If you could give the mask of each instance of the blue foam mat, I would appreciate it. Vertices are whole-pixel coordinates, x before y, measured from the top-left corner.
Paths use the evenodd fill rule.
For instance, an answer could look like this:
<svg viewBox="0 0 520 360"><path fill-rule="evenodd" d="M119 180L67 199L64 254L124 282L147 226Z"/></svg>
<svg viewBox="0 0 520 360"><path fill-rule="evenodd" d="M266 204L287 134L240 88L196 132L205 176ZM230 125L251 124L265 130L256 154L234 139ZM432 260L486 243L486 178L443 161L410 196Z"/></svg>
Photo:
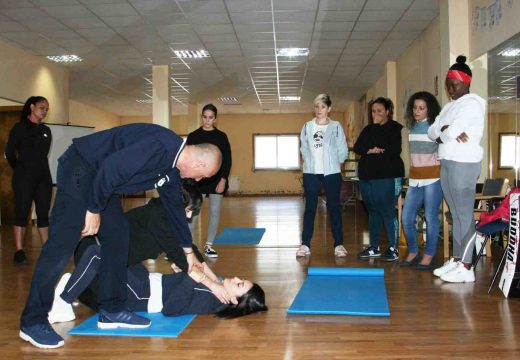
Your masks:
<svg viewBox="0 0 520 360"><path fill-rule="evenodd" d="M259 244L265 232L265 228L226 228L215 238L214 243L216 245L255 245Z"/></svg>
<svg viewBox="0 0 520 360"><path fill-rule="evenodd" d="M125 328L108 329L104 330L97 327L98 316L97 314L87 319L79 325L68 331L68 334L77 335L110 336L144 337L162 337L175 338L179 336L181 332L185 329L196 316L197 315L185 315L174 317L167 317L159 313L147 313L139 312L139 314L148 318L153 322L150 327L142 329L123 329Z"/></svg>
<svg viewBox="0 0 520 360"><path fill-rule="evenodd" d="M350 268L308 268L308 276L287 312L289 314L319 314L342 315L383 316L390 316L384 279L384 269Z"/></svg>

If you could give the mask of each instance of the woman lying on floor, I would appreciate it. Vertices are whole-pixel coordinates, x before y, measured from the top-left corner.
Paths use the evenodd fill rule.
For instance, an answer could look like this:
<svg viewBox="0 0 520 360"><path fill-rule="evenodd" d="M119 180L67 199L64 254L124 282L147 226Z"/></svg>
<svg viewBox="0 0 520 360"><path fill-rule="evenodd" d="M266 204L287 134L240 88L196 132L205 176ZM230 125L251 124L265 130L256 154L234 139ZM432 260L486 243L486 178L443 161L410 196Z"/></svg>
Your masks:
<svg viewBox="0 0 520 360"><path fill-rule="evenodd" d="M219 318L233 318L267 310L264 291L259 285L236 277L224 279L221 284L217 284L206 276L203 272L196 268L189 274L182 272L171 274L150 273L142 263L128 267L127 292L127 308L132 311L141 311L153 313L161 312L166 316L177 316L185 314L209 314L214 313ZM68 321L75 319L71 303L77 298L92 309L97 310L97 274L100 262L100 245L95 242L82 240L75 254L76 267L72 274L64 274L56 289L55 298L49 317L50 323ZM222 303L212 292L212 286L223 286L232 299L230 304Z"/></svg>

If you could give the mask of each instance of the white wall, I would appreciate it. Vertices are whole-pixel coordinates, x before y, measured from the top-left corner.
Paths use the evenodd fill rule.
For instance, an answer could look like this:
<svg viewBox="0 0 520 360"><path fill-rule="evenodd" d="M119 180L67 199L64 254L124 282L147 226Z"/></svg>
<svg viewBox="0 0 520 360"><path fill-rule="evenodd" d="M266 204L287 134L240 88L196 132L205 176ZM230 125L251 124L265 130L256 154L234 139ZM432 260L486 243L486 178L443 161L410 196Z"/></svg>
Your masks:
<svg viewBox="0 0 520 360"><path fill-rule="evenodd" d="M66 123L69 118L69 71L63 66L51 63L42 57L37 56L1 41L0 42L0 97L23 103L31 96L44 96L49 100L50 108L46 121L53 123Z"/></svg>

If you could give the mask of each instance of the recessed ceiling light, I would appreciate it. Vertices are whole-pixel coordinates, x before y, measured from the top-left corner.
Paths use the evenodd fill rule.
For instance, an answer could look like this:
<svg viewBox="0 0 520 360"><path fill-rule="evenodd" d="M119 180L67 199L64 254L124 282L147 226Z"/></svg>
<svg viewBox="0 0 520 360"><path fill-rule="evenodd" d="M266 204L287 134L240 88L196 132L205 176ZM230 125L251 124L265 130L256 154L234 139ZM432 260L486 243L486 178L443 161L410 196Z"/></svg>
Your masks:
<svg viewBox="0 0 520 360"><path fill-rule="evenodd" d="M210 54L205 50L174 50L175 55L179 58L201 58L210 57Z"/></svg>
<svg viewBox="0 0 520 360"><path fill-rule="evenodd" d="M309 48L281 48L276 50L276 55L279 56L293 57L300 56L308 56L309 52Z"/></svg>
<svg viewBox="0 0 520 360"><path fill-rule="evenodd" d="M281 96L280 99L280 101L300 101L300 96Z"/></svg>
<svg viewBox="0 0 520 360"><path fill-rule="evenodd" d="M520 49L516 48L507 48L509 49L505 49L498 53L499 55L507 57L512 57L519 56L520 54Z"/></svg>
<svg viewBox="0 0 520 360"><path fill-rule="evenodd" d="M238 102L238 98L237 98L233 96L221 96L223 97L219 97L219 100L224 103L234 103Z"/></svg>
<svg viewBox="0 0 520 360"><path fill-rule="evenodd" d="M79 62L83 60L82 58L76 55L58 55L56 56L46 56L46 58L52 61L57 62Z"/></svg>

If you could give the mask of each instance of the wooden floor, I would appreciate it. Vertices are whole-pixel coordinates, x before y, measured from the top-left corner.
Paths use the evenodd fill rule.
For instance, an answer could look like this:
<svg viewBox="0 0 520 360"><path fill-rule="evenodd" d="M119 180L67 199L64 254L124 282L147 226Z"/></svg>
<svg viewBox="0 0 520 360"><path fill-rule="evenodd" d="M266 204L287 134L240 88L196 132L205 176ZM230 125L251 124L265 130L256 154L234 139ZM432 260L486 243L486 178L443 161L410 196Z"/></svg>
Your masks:
<svg viewBox="0 0 520 360"><path fill-rule="evenodd" d="M496 288L488 296L487 289L501 251L497 246L494 259L485 259L476 270L476 284L445 284L428 272L420 272L412 268L400 268L397 263L359 261L355 255L368 240L366 215L360 205L347 207L343 213L345 245L350 254L346 259L335 259L332 250L332 240L323 202L319 207L310 262L294 258L301 230L303 203L300 197L254 198L225 198L220 227L266 227L266 233L260 247L217 246L220 258L209 263L219 275L244 277L259 283L266 290L269 312L232 320L221 320L209 315L197 317L177 339L68 336L67 331L93 313L81 304L75 309L78 319L74 322L59 324L54 328L65 338L66 346L55 350L40 350L18 338L18 319L25 300L34 263L39 251L37 234L32 228L26 241L30 264L16 268L12 262L13 249L11 227L5 225L1 228L0 311L2 326L0 333L0 351L3 359L41 359L47 357L65 359L115 359L119 360L144 359L510 359L520 359L520 299L505 299ZM333 267L381 267L385 269L385 277L391 314L389 318L342 316L287 316L286 311L304 280L308 266ZM200 227L196 230L194 242L200 245L205 231ZM160 260L150 266L160 271L167 271L166 262ZM131 207L142 203L143 199L129 199L125 205ZM440 264L444 260L439 258L435 261Z"/></svg>

